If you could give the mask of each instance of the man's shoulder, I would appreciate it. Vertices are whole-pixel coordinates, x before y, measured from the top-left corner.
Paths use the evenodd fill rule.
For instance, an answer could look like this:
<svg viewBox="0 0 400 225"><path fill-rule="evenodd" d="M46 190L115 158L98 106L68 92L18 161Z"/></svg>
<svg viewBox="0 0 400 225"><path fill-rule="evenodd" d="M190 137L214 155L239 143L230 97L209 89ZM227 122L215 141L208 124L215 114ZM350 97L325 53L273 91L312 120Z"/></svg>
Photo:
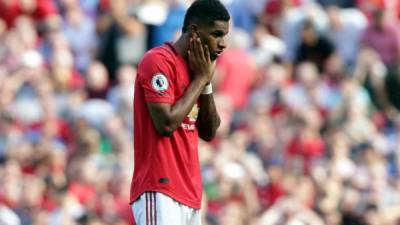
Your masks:
<svg viewBox="0 0 400 225"><path fill-rule="evenodd" d="M172 76L173 72L175 69L175 62L176 62L174 53L169 48L165 43L164 45L153 48L147 51L142 58L138 66L138 78L146 76L151 76L156 71L160 72L161 71Z"/></svg>
<svg viewBox="0 0 400 225"><path fill-rule="evenodd" d="M151 49L147 51L144 55L142 59L142 63L144 61L149 61L151 62L161 60L165 60L169 61L173 59L174 54L173 53L165 43L164 45L158 46Z"/></svg>

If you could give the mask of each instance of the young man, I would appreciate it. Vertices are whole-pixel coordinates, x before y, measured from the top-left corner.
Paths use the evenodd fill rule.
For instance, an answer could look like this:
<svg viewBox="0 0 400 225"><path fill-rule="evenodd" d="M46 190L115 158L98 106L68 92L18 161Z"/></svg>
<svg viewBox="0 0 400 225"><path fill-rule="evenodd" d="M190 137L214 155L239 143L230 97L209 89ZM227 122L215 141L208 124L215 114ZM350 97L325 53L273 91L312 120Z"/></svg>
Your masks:
<svg viewBox="0 0 400 225"><path fill-rule="evenodd" d="M226 47L224 39L229 30L229 23L230 17L225 7L217 0L197 0L189 8L186 13L181 37L173 44L168 44L152 49L145 54L138 67L138 72L135 84L134 105L134 136L135 166L131 189L131 198L132 208L137 225L200 225L200 215L199 210L201 206L202 192L200 169L198 158L198 137L209 142L215 135L220 122L213 99L211 83L216 59Z"/></svg>

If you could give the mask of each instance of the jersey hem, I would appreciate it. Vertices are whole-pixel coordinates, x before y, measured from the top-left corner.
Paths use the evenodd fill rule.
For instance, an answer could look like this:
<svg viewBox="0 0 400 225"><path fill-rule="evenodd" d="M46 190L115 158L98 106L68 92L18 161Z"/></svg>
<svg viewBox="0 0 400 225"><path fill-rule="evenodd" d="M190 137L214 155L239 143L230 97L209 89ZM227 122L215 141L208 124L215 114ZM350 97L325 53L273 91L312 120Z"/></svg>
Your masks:
<svg viewBox="0 0 400 225"><path fill-rule="evenodd" d="M135 198L130 200L130 204L133 204L143 193L148 192L158 192L166 195L179 203L194 209L201 209L201 202L200 204L192 201L190 200L186 200L182 198L179 197L174 193L170 191L158 189L149 189L139 193Z"/></svg>

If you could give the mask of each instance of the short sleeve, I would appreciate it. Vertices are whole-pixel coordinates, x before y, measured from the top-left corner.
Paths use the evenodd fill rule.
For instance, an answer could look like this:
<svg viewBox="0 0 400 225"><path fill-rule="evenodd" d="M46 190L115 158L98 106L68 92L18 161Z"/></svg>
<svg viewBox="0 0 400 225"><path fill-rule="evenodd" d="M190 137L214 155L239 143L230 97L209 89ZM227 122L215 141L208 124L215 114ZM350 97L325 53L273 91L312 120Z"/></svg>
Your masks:
<svg viewBox="0 0 400 225"><path fill-rule="evenodd" d="M173 104L175 100L174 91L174 65L173 60L166 55L159 53L150 53L145 55L138 67L138 82L142 89L144 93L145 101L151 103L164 103Z"/></svg>

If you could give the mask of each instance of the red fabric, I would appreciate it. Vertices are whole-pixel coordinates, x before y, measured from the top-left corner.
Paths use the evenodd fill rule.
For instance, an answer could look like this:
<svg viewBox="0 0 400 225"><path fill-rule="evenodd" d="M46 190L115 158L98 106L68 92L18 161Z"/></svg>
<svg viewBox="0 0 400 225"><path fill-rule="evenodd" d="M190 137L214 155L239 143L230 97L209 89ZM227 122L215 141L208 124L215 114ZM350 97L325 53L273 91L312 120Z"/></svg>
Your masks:
<svg viewBox="0 0 400 225"><path fill-rule="evenodd" d="M0 193L0 204L5 205L10 208L16 208L18 206L18 202L14 201L16 200L10 199L10 196L7 196L5 193L1 192Z"/></svg>
<svg viewBox="0 0 400 225"><path fill-rule="evenodd" d="M385 0L356 0L356 6L362 9L367 9L367 8L371 10L376 9L383 9L385 6L386 5Z"/></svg>
<svg viewBox="0 0 400 225"><path fill-rule="evenodd" d="M220 56L217 62L218 64L218 68L221 72L222 78L218 87L218 91L227 95L232 100L233 104L236 109L240 109L246 106L247 100L254 78L255 80L256 70L249 55L242 49L227 49L224 54Z"/></svg>
<svg viewBox="0 0 400 225"><path fill-rule="evenodd" d="M90 185L80 183L76 182L72 182L68 189L68 191L69 193L76 197L81 204L86 204L90 201L96 198L96 191L94 187Z"/></svg>
<svg viewBox="0 0 400 225"><path fill-rule="evenodd" d="M58 13L57 9L54 4L53 1L45 0L36 0L36 9L32 12L24 12L24 10L21 6L20 2L17 0L10 0L10 4L5 4L4 1L0 1L0 18L4 20L9 28L13 26L18 16L22 15L26 15L32 17L32 18L37 21L41 21L49 16L54 15Z"/></svg>
<svg viewBox="0 0 400 225"><path fill-rule="evenodd" d="M283 4L286 4L281 0L271 0L267 1L264 7L264 14L273 16L281 13L283 9ZM289 4L292 6L297 6L301 5L301 0L289 0L288 3Z"/></svg>
<svg viewBox="0 0 400 225"><path fill-rule="evenodd" d="M85 81L82 76L78 71L74 70L69 80L69 88L73 89L77 89L83 87L85 83Z"/></svg>
<svg viewBox="0 0 400 225"><path fill-rule="evenodd" d="M0 1L0 18L4 20L7 25L7 27L11 27L14 25L14 21L21 13L18 0L10 0L10 3L6 4L4 1Z"/></svg>
<svg viewBox="0 0 400 225"><path fill-rule="evenodd" d="M286 112L286 108L284 104L278 103L272 105L270 110L269 113L270 116L274 117L274 118L283 114Z"/></svg>
<svg viewBox="0 0 400 225"><path fill-rule="evenodd" d="M60 118L57 118L56 121L54 121L56 124L56 137L59 138L60 138L67 144L72 141L72 132L70 126L70 124L64 120ZM42 130L44 125L45 121L40 121L29 126L29 130Z"/></svg>
<svg viewBox="0 0 400 225"><path fill-rule="evenodd" d="M99 7L101 11L105 11L109 10L111 6L110 5L110 0L100 0Z"/></svg>
<svg viewBox="0 0 400 225"><path fill-rule="evenodd" d="M265 209L269 207L275 203L279 198L285 194L285 192L281 184L277 183L273 183L263 187L259 187L257 191L260 202L263 208Z"/></svg>
<svg viewBox="0 0 400 225"><path fill-rule="evenodd" d="M396 9L397 13L397 17L399 21L400 19L400 0L397 0Z"/></svg>
<svg viewBox="0 0 400 225"><path fill-rule="evenodd" d="M213 215L216 215L220 213L226 203L225 201L221 200L208 200L207 203L207 212Z"/></svg>
<svg viewBox="0 0 400 225"><path fill-rule="evenodd" d="M20 164L22 173L30 175L34 175L36 173L37 165L33 165L33 162L24 162Z"/></svg>
<svg viewBox="0 0 400 225"><path fill-rule="evenodd" d="M44 19L50 16L55 15L58 13L57 9L53 2L54 1L42 0L36 0L37 2L37 7L35 11L31 14L32 18L33 18L37 21L43 20Z"/></svg>
<svg viewBox="0 0 400 225"><path fill-rule="evenodd" d="M311 165L313 161L316 157L320 156L324 153L325 149L325 147L324 143L322 139L318 137L307 137L309 138L294 137L289 143L286 149L286 153L288 157L289 161L294 157L292 156L300 156L302 160L304 174L308 174L310 173Z"/></svg>
<svg viewBox="0 0 400 225"><path fill-rule="evenodd" d="M377 113L373 113L372 117L372 121L377 129L381 131L385 128L388 122L388 118L386 117L384 113L380 112L375 112Z"/></svg>
<svg viewBox="0 0 400 225"><path fill-rule="evenodd" d="M280 13L282 9L282 1L278 0L271 0L266 3L264 9L264 13L267 15L275 15L280 14Z"/></svg>
<svg viewBox="0 0 400 225"><path fill-rule="evenodd" d="M313 157L319 156L323 154L324 150L324 144L321 138L315 137L313 138L309 138L302 140L301 149L302 154L306 156Z"/></svg>
<svg viewBox="0 0 400 225"><path fill-rule="evenodd" d="M322 155L324 151L325 147L323 142L322 139L318 138L319 137L302 139L298 137L294 137L289 143L286 150L287 154L292 155L300 155L304 157L313 157Z"/></svg>
<svg viewBox="0 0 400 225"><path fill-rule="evenodd" d="M47 194L45 194L41 203L41 208L46 210L50 212L54 210L57 210L59 206L56 201L56 200L52 198L52 197Z"/></svg>
<svg viewBox="0 0 400 225"><path fill-rule="evenodd" d="M181 126L172 133L171 137L163 137L157 134L146 104L150 102L155 103L160 103L173 104L182 97L186 88L190 83L190 76L188 67L186 62L173 48L173 46L168 44L153 49L146 53L139 65L137 77L135 85L134 104L134 141L135 165L131 188L131 202L135 201L143 192L150 191L163 193L183 204L193 208L199 209L201 205L202 189L198 156L198 132L195 126L196 117L194 110L185 118Z"/></svg>
<svg viewBox="0 0 400 225"><path fill-rule="evenodd" d="M73 136L71 128L69 123L66 121L62 119L58 119L57 124L58 136L62 138L62 139L68 147L68 145L70 145L73 140Z"/></svg>

